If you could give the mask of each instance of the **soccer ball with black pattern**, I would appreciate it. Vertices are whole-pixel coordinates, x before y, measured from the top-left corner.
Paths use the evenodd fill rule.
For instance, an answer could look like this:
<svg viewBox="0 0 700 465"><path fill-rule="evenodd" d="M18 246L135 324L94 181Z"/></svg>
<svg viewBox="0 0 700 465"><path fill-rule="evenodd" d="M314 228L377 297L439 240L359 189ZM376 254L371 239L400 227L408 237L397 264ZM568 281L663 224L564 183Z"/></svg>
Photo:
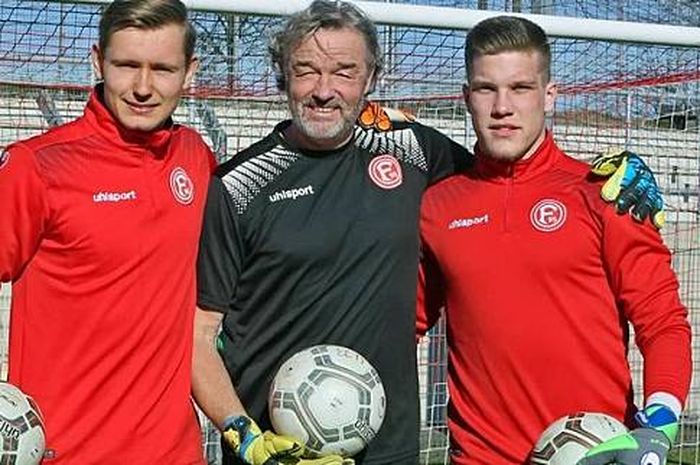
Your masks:
<svg viewBox="0 0 700 465"><path fill-rule="evenodd" d="M5 382L0 382L0 465L36 465L40 463L45 449L45 437L43 421L39 409L32 399L15 386Z"/></svg>
<svg viewBox="0 0 700 465"><path fill-rule="evenodd" d="M621 422L610 416L600 413L581 412L561 417L554 422L542 433L535 446L531 458L531 465L575 465L585 454L591 448L613 437L627 432L627 428Z"/></svg>
<svg viewBox="0 0 700 465"><path fill-rule="evenodd" d="M269 397L269 412L273 427L277 433L294 437L304 443L308 452L314 455L338 454L347 457L353 456L364 448L376 435L384 419L386 404L384 388L377 372L363 356L351 349L334 345L319 345L300 351L281 365L272 384Z"/></svg>

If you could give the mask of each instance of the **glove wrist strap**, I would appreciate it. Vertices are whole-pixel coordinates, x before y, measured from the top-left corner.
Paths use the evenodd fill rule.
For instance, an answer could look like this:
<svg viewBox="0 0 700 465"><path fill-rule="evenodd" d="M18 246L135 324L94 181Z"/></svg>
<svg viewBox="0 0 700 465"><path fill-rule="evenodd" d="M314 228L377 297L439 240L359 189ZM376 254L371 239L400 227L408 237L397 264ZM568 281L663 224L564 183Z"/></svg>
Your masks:
<svg viewBox="0 0 700 465"><path fill-rule="evenodd" d="M223 435L231 447L239 456L243 457L248 445L254 438L250 431L252 422L251 419L244 415L239 415L235 416L230 416L225 419L223 423Z"/></svg>
<svg viewBox="0 0 700 465"><path fill-rule="evenodd" d="M635 416L637 423L642 427L652 428L662 432L666 435L671 442L675 441L678 431L678 418L672 410L666 406L661 404L652 404L647 406L644 410L639 411Z"/></svg>

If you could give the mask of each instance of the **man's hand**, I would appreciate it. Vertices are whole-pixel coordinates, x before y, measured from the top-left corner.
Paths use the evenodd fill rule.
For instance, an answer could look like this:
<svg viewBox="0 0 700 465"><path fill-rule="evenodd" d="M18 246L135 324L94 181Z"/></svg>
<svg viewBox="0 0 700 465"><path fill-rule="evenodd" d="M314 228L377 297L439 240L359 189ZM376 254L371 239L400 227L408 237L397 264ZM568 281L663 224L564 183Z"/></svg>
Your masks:
<svg viewBox="0 0 700 465"><path fill-rule="evenodd" d="M589 450L583 458L576 465L606 465L610 464L629 465L664 465L673 440L674 440L678 430L678 421L676 415L669 409L663 405L653 404L638 413L635 417L640 427L622 435L617 436Z"/></svg>
<svg viewBox="0 0 700 465"><path fill-rule="evenodd" d="M367 102L360 114L357 121L360 126L366 129L373 129L380 132L385 132L391 130L394 122L408 122L415 121L415 117L401 110L383 107L379 103L373 102Z"/></svg>
<svg viewBox="0 0 700 465"><path fill-rule="evenodd" d="M591 172L599 176L609 176L601 191L602 198L609 202L615 202L618 213L625 213L629 211L636 220L642 222L648 217L659 230L665 222L664 205L663 199L653 174L649 168L639 156L631 152L618 149L612 149L595 158L591 165Z"/></svg>
<svg viewBox="0 0 700 465"><path fill-rule="evenodd" d="M666 436L659 431L649 428L638 428L628 433L613 438L589 450L577 465L606 465L610 464L623 465L664 465L670 446L670 442Z"/></svg>
<svg viewBox="0 0 700 465"><path fill-rule="evenodd" d="M645 409L640 411L635 415L635 419L641 427L652 428L662 432L666 435L670 442L675 441L679 429L678 418L674 412L669 408L659 403L648 405Z"/></svg>
<svg viewBox="0 0 700 465"><path fill-rule="evenodd" d="M354 461L350 459L344 459L336 454L314 459L301 458L305 448L302 443L290 437L279 435L269 431L263 433L255 422L247 416L237 416L226 420L222 434L229 447L246 463L250 465L354 465Z"/></svg>
<svg viewBox="0 0 700 465"><path fill-rule="evenodd" d="M272 465L280 463L274 459L286 456L290 458L300 457L303 452L303 444L289 437L276 435L268 431L263 434L257 424L247 416L237 416L226 419L222 435L230 448L245 462L251 465Z"/></svg>

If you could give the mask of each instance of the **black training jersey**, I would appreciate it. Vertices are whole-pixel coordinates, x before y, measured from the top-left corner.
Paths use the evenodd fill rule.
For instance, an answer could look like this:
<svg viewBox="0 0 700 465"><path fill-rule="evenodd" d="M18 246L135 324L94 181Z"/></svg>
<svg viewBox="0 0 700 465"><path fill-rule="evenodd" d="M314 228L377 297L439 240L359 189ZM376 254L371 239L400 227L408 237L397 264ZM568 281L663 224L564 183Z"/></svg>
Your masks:
<svg viewBox="0 0 700 465"><path fill-rule="evenodd" d="M280 135L289 122L283 122L269 135L221 166L211 184L205 215L198 266L198 304L203 308L224 312L223 329L223 357L243 405L264 430L270 428L266 399L272 378L283 361L301 349L323 343L349 346L366 357L378 371L386 390L387 408L383 426L358 463L373 464L417 464L419 426L415 336L415 302L419 245L418 220L421 194L429 184L453 172L459 160L467 161L467 151L437 131L414 122L398 123L389 131L356 127L353 139L339 150L322 152L301 151L291 148Z"/></svg>

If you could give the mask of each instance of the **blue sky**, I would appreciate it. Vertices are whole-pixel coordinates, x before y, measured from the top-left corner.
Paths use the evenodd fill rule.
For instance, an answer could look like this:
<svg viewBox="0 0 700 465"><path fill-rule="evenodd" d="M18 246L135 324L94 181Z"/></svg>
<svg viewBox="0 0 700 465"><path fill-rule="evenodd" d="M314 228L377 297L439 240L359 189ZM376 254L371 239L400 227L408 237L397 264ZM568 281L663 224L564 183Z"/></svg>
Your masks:
<svg viewBox="0 0 700 465"><path fill-rule="evenodd" d="M100 6L21 0L3 0L0 5L0 81L65 86L90 86L91 72L88 60L90 46L96 39ZM196 11L192 16L200 35L199 52L203 65L197 84L208 92L252 96L269 96L277 94L266 54L267 34L279 24L280 18L232 16ZM378 95L389 98L402 98L422 96L457 97L464 74L462 49L465 31L380 26L379 30L389 66L380 84ZM656 76L661 77L696 72L700 69L700 50L690 49L557 39L553 43L555 77L565 88L611 82L624 90L626 83ZM489 2L489 9L507 11L519 2L523 11L571 16L698 26L700 22L700 2L685 0L499 0ZM476 9L478 1L416 0L404 2ZM697 80L674 86L678 90L699 95Z"/></svg>

